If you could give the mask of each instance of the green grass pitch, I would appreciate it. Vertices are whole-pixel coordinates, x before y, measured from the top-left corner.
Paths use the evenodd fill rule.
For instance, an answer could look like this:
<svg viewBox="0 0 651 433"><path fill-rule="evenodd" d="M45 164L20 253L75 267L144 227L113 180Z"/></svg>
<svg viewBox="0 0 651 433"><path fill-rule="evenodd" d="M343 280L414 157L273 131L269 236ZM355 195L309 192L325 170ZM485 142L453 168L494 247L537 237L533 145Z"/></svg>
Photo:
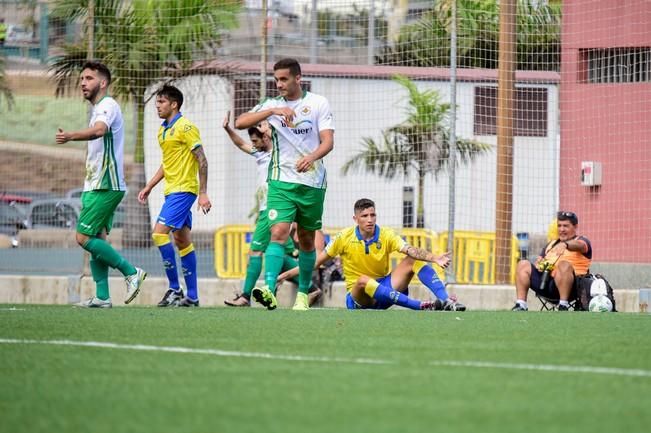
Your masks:
<svg viewBox="0 0 651 433"><path fill-rule="evenodd" d="M651 315L578 313L444 312L313 310L305 313L282 310L207 308L186 310L129 307L106 310L88 310L62 306L0 305L0 432L311 432L609 432L648 432L651 428Z"/></svg>

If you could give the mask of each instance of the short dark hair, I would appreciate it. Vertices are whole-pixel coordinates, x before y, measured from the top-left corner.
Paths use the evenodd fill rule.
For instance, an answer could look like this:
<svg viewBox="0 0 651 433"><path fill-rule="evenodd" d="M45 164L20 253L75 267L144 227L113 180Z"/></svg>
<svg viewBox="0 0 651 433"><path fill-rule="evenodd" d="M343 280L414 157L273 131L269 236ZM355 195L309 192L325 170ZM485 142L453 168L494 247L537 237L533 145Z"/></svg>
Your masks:
<svg viewBox="0 0 651 433"><path fill-rule="evenodd" d="M183 93L176 87L168 84L164 84L157 92L156 95L159 97L163 97L167 98L171 102L176 102L179 111L184 101Z"/></svg>
<svg viewBox="0 0 651 433"><path fill-rule="evenodd" d="M250 137L254 135L260 138L263 138L263 133L256 127L249 127L247 131Z"/></svg>
<svg viewBox="0 0 651 433"><path fill-rule="evenodd" d="M273 70L275 71L281 69L289 69L292 76L301 75L301 68L299 63L296 59L290 58L285 58L278 61L274 66Z"/></svg>
<svg viewBox="0 0 651 433"><path fill-rule="evenodd" d="M102 76L106 79L108 84L112 83L111 82L111 73L108 67L104 64L98 61L86 61L82 67L82 71L86 69L90 69L97 72L98 74Z"/></svg>
<svg viewBox="0 0 651 433"><path fill-rule="evenodd" d="M357 200L354 205L354 213L360 212L372 207L374 208L375 207L375 203L371 200L366 198L362 198L362 199Z"/></svg>
<svg viewBox="0 0 651 433"><path fill-rule="evenodd" d="M557 214L557 220L560 221L569 221L573 225L577 225L578 223L578 219L577 215L573 212L569 211L559 211Z"/></svg>

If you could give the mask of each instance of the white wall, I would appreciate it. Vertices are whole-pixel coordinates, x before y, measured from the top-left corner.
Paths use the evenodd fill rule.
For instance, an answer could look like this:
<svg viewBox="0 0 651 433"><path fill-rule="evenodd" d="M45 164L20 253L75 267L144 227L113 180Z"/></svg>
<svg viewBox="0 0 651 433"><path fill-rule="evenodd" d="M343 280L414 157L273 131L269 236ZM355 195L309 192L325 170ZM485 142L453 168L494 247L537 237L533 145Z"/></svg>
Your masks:
<svg viewBox="0 0 651 433"><path fill-rule="evenodd" d="M336 77L305 77L311 84L312 91L328 97L335 117L335 149L326 158L328 185L323 223L328 227L341 227L351 224L352 206L355 200L365 196L376 201L380 224L394 226L402 225L402 186L412 186L417 190L417 178L385 180L375 176L356 174L343 177L339 168L360 148L362 137L381 138L381 130L405 120L406 91L390 79L356 79ZM227 79L214 75L205 77L189 77L178 85L187 97L181 112L199 126L209 164L209 193L214 208L208 216L195 214L195 229L211 230L225 224L248 223L247 216L254 204L253 195L255 188L255 162L233 146L221 126L226 111L232 109L232 86ZM513 230L544 233L557 207L558 160L558 94L556 85L540 85L548 88L548 137L516 137L514 149ZM496 148L470 165L456 169L456 229L493 231L495 214ZM436 182L432 176L426 182L425 210L426 225L437 231L448 230L448 173L443 173ZM481 82L459 82L457 92L457 137L472 138L495 146L496 136L473 137L474 86L496 84ZM160 123L152 99L147 106L145 118L145 151L147 176L151 177L160 164L160 150L156 140L156 133ZM419 82L419 89L433 88L439 91L444 101L449 101L449 83L444 81ZM153 222L162 203L162 188L152 193L151 204Z"/></svg>

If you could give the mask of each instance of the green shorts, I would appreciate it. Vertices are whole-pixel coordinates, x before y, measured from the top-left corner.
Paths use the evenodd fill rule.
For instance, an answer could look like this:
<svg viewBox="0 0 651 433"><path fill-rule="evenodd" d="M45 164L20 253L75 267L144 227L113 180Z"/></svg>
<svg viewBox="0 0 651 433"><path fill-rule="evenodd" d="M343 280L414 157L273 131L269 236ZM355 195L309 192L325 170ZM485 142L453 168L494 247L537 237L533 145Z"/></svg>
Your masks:
<svg viewBox="0 0 651 433"><path fill-rule="evenodd" d="M104 228L108 234L112 227L113 217L115 210L125 195L125 191L103 190L94 190L92 191L84 191L81 197L82 207L77 225L77 232L90 236L94 236L101 233Z"/></svg>
<svg viewBox="0 0 651 433"><path fill-rule="evenodd" d="M307 230L318 230L322 228L322 222L323 206L325 198L325 189L315 188L301 184L278 181L270 181L268 184L267 206L268 216L271 225L282 222L286 222L290 223L296 221L299 226Z"/></svg>
<svg viewBox="0 0 651 433"><path fill-rule="evenodd" d="M258 218L252 240L250 249L253 251L260 251L264 252L267 248L270 242L271 237L271 233L270 231L271 227L266 210L260 212ZM295 249L295 245L290 236L285 244L285 254L292 255Z"/></svg>

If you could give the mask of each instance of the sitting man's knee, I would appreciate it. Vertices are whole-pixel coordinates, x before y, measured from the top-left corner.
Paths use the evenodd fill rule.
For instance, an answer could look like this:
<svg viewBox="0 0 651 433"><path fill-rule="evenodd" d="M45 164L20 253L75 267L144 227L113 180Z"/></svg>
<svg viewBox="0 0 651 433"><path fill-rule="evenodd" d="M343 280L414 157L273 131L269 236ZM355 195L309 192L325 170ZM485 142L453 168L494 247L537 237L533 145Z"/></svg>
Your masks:
<svg viewBox="0 0 651 433"><path fill-rule="evenodd" d="M357 279L354 288L360 291L364 291L365 288L367 284L370 279L370 277L363 275Z"/></svg>
<svg viewBox="0 0 651 433"><path fill-rule="evenodd" d="M568 261L562 260L564 261L559 261L556 265L556 271L559 273L572 273L573 275L574 271L572 265Z"/></svg>

